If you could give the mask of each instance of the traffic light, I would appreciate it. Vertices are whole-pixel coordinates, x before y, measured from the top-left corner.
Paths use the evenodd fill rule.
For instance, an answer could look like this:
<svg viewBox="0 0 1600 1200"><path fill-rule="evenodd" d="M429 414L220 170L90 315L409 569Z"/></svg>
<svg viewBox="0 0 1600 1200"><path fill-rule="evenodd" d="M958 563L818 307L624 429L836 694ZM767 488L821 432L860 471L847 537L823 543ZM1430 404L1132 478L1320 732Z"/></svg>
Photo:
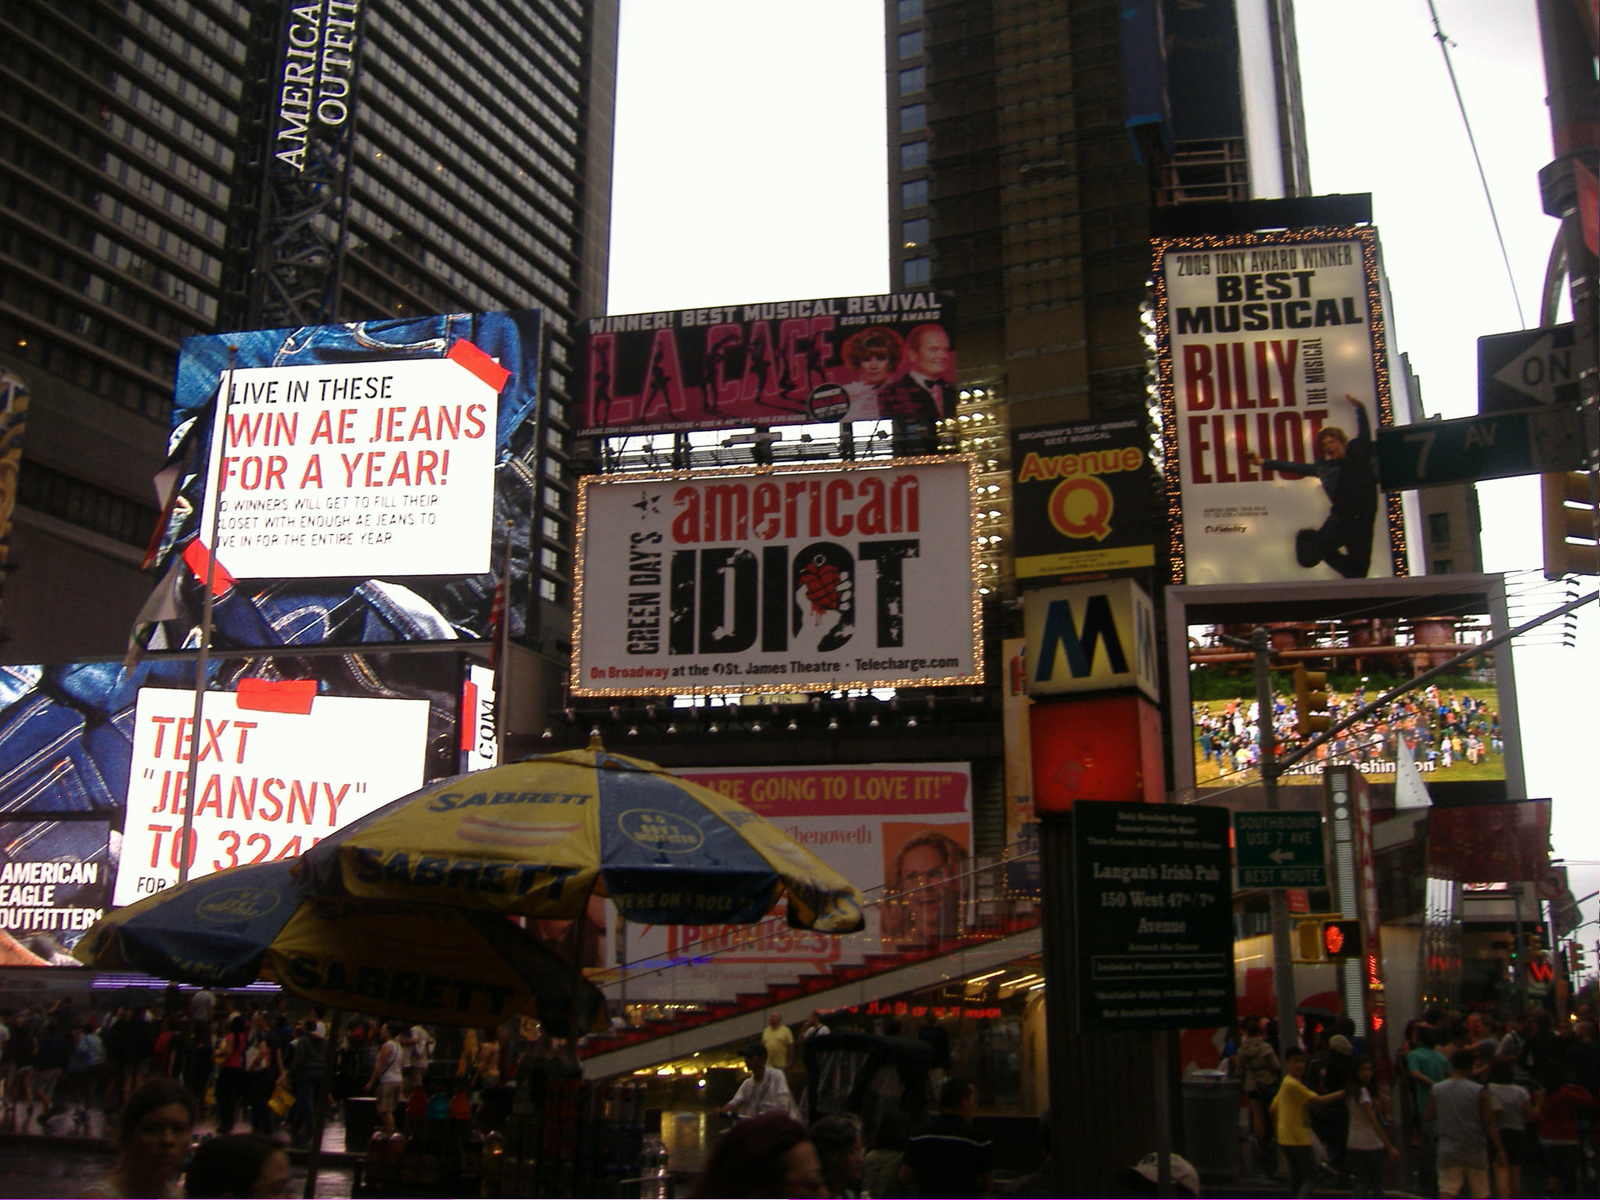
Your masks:
<svg viewBox="0 0 1600 1200"><path fill-rule="evenodd" d="M1329 960L1358 959L1364 957L1361 923L1357 920L1329 920L1322 924L1321 941L1324 954Z"/></svg>
<svg viewBox="0 0 1600 1200"><path fill-rule="evenodd" d="M1295 928L1295 959L1301 962L1318 962L1322 960L1321 923L1315 920L1296 921Z"/></svg>
<svg viewBox="0 0 1600 1200"><path fill-rule="evenodd" d="M1304 666L1296 666L1294 672L1297 724L1298 731L1302 736L1325 732L1329 727L1332 721L1326 711L1328 702L1325 672L1307 670Z"/></svg>
<svg viewBox="0 0 1600 1200"><path fill-rule="evenodd" d="M1559 579L1569 574L1600 574L1600 510L1597 506L1596 476L1581 472L1545 474L1541 479L1544 546L1544 573L1548 579Z"/></svg>
<svg viewBox="0 0 1600 1200"><path fill-rule="evenodd" d="M1569 979L1576 980L1582 975L1586 968L1586 963L1583 946L1578 941L1574 941L1569 944Z"/></svg>

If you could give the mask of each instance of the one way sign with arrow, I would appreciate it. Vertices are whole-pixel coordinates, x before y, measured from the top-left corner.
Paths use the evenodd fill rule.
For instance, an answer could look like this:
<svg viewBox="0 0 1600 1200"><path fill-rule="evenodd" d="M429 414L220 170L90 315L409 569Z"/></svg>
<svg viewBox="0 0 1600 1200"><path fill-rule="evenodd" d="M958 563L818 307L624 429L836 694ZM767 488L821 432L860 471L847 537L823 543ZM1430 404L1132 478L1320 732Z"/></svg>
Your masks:
<svg viewBox="0 0 1600 1200"><path fill-rule="evenodd" d="M1317 812L1235 812L1234 817L1235 854L1239 888L1320 888L1328 886L1321 815Z"/></svg>
<svg viewBox="0 0 1600 1200"><path fill-rule="evenodd" d="M1478 338L1479 396L1480 415L1526 408L1532 405L1576 405L1579 399L1578 374L1574 360L1574 326L1570 323Z"/></svg>

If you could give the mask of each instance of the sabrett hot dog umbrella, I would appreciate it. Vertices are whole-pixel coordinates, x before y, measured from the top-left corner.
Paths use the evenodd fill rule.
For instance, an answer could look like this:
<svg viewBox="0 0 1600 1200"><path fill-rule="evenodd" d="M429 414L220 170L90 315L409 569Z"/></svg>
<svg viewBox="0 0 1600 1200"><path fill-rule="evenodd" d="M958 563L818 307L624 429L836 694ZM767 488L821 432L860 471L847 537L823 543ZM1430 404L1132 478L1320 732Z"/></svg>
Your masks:
<svg viewBox="0 0 1600 1200"><path fill-rule="evenodd" d="M626 920L649 924L734 924L759 922L783 899L789 925L834 934L849 934L864 927L861 895L843 876L759 815L713 790L682 780L655 764L609 753L595 741L587 750L563 752L457 777L403 797L337 831L302 856L295 871L301 887L312 895L419 901L540 918L577 919L592 893L608 896Z"/></svg>

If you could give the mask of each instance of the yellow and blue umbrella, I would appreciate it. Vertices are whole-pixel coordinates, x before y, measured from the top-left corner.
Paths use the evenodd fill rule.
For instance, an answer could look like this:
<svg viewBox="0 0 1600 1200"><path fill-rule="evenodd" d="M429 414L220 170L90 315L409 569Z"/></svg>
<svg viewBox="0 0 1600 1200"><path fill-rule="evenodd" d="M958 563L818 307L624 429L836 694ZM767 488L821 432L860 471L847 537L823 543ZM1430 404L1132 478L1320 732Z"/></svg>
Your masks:
<svg viewBox="0 0 1600 1200"><path fill-rule="evenodd" d="M229 869L179 885L106 915L86 933L74 953L88 965L103 970L136 970L165 979L208 986L239 986L266 977L316 1003L427 1024L493 1026L522 1012L567 1028L574 994L579 997L580 1029L604 1008L598 991L535 937L503 915L407 902L309 897L295 884L292 859Z"/></svg>
<svg viewBox="0 0 1600 1200"><path fill-rule="evenodd" d="M861 895L843 876L759 815L711 789L688 782L649 762L618 756L593 744L588 750L564 752L449 779L395 801L325 838L301 858L297 876L308 893L377 899L414 900L542 918L576 919L592 892L609 897L627 920L647 924L739 924L760 921L786 896L789 925L840 935L863 927Z"/></svg>

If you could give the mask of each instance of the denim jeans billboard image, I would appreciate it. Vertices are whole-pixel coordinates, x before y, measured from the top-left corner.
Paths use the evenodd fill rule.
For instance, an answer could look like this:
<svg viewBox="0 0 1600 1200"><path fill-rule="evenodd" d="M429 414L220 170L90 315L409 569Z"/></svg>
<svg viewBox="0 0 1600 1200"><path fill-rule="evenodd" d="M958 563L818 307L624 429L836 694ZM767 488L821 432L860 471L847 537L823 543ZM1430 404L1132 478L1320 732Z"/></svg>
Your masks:
<svg viewBox="0 0 1600 1200"><path fill-rule="evenodd" d="M155 547L155 566L171 583L178 617L162 620L150 634L148 649L179 649L197 642L209 549L215 549L213 647L242 649L477 640L490 636L490 604L503 569L509 580L509 636L526 633L530 556L526 534L535 490L541 314L529 311L446 315L186 338L179 362L167 469L176 479L176 493Z"/></svg>
<svg viewBox="0 0 1600 1200"><path fill-rule="evenodd" d="M106 905L123 903L176 882L188 755L199 755L194 824L187 844L189 872L196 877L226 866L293 856L331 831L422 783L456 773L460 750L459 711L467 654L442 647L360 651L304 650L266 655L212 657L206 665L206 698L199 737L192 730L195 664L191 656L149 657L130 668L113 661L0 665L0 966L69 964L68 952ZM273 693L281 689L299 698L293 706Z"/></svg>

